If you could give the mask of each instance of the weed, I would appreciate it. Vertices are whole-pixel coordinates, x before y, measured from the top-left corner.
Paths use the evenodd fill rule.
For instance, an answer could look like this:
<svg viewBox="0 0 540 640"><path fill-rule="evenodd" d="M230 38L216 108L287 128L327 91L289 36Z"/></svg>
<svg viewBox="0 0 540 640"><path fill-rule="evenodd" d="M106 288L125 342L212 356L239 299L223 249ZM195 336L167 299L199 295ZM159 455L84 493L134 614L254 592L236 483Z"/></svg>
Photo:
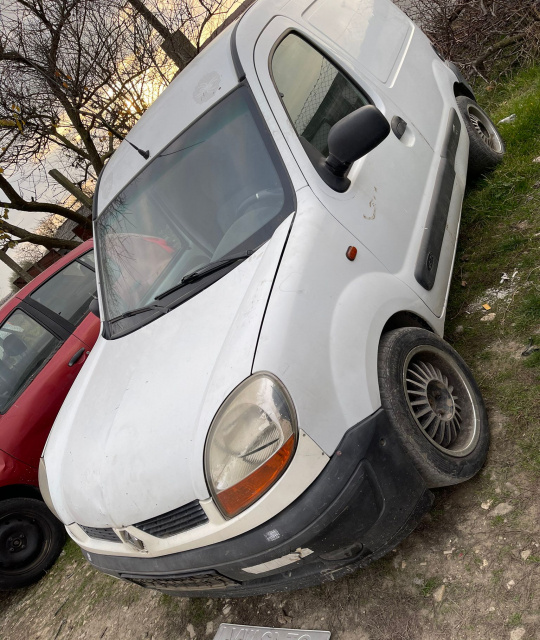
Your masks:
<svg viewBox="0 0 540 640"><path fill-rule="evenodd" d="M524 366L528 368L540 368L540 351L536 351L538 352L535 352L524 361Z"/></svg>
<svg viewBox="0 0 540 640"><path fill-rule="evenodd" d="M420 589L421 594L425 597L429 597L441 584L440 578L436 577L431 577L426 580Z"/></svg>
<svg viewBox="0 0 540 640"><path fill-rule="evenodd" d="M187 621L192 623L196 627L206 625L207 622L213 620L215 613L211 604L207 606L207 599L203 598L190 598L188 601L185 613Z"/></svg>
<svg viewBox="0 0 540 640"><path fill-rule="evenodd" d="M491 579L494 584L499 584L501 581L504 573L504 569L497 569L492 572L492 576Z"/></svg>
<svg viewBox="0 0 540 640"><path fill-rule="evenodd" d="M514 626L512 627L518 626L521 624L522 620L522 614L517 612L510 615L507 622L509 626Z"/></svg>
<svg viewBox="0 0 540 640"><path fill-rule="evenodd" d="M172 612L178 612L181 607L181 603L180 599L171 596L166 594L161 594L160 596L159 603L167 609Z"/></svg>

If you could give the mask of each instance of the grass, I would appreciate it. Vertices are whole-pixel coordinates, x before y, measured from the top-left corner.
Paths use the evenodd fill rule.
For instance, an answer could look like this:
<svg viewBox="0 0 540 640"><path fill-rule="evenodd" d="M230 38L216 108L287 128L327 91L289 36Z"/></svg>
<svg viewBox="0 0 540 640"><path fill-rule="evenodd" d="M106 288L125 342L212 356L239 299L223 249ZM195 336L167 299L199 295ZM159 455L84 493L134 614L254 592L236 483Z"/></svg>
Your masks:
<svg viewBox="0 0 540 640"><path fill-rule="evenodd" d="M511 615L510 615L508 619L508 625L512 627L516 627L520 625L522 622L522 614L520 613L515 613Z"/></svg>
<svg viewBox="0 0 540 640"><path fill-rule="evenodd" d="M426 579L424 583L420 588L420 592L422 596L427 597L431 596L433 593L442 583L441 579L437 577L431 577Z"/></svg>
<svg viewBox="0 0 540 640"><path fill-rule="evenodd" d="M508 148L504 162L491 174L469 189L464 203L462 223L448 312L448 337L458 351L465 355L479 382L488 405L495 403L509 419L507 436L518 446L519 466L540 476L540 405L537 392L540 382L540 351L526 357L520 355L531 342L540 346L540 181L540 164L533 161L540 156L540 66L535 66L520 72L500 85L479 91L478 99L496 122L515 113L515 122L502 124L498 126ZM484 311L478 310L482 303L489 303L495 316L494 322L480 322ZM500 283L504 273L511 279ZM505 297L497 297L498 290Z"/></svg>

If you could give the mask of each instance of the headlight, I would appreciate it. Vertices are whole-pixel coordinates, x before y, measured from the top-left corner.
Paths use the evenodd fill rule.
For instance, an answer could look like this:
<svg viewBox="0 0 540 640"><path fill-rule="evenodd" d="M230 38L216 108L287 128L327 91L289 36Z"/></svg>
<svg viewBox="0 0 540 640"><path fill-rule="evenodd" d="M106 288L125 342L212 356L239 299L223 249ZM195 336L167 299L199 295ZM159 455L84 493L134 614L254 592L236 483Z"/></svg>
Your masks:
<svg viewBox="0 0 540 640"><path fill-rule="evenodd" d="M273 485L286 469L294 453L297 437L296 417L291 398L278 379L268 373L259 373L252 376L239 385L223 403L212 422L205 449L205 470L208 484L216 503L225 517L233 517L257 500Z"/></svg>

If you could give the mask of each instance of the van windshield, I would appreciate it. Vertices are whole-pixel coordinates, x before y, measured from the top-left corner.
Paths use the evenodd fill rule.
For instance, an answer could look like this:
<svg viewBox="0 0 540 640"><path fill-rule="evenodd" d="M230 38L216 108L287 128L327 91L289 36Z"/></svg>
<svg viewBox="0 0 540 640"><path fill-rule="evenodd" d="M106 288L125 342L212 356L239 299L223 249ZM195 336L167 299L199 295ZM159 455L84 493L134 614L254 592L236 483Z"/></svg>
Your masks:
<svg viewBox="0 0 540 640"><path fill-rule="evenodd" d="M185 276L226 258L253 251L270 238L277 227L293 209L291 189L281 160L247 87L241 86L210 110L170 144L115 198L98 219L96 230L100 268L104 319L110 321L152 304L180 284ZM208 284L198 283L192 287L194 295Z"/></svg>

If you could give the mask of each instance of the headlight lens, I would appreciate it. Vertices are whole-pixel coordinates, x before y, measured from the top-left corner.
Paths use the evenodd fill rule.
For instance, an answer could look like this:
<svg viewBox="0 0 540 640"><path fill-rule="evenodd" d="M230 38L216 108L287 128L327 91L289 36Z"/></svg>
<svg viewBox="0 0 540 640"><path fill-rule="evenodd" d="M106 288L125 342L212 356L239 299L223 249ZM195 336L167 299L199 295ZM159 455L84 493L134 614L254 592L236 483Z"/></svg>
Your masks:
<svg viewBox="0 0 540 640"><path fill-rule="evenodd" d="M232 392L220 408L211 425L205 451L205 467L208 484L219 508L225 517L233 517L260 498L284 472L294 453L297 437L297 424L293 405L289 395L277 378L267 373L258 373L247 379Z"/></svg>

